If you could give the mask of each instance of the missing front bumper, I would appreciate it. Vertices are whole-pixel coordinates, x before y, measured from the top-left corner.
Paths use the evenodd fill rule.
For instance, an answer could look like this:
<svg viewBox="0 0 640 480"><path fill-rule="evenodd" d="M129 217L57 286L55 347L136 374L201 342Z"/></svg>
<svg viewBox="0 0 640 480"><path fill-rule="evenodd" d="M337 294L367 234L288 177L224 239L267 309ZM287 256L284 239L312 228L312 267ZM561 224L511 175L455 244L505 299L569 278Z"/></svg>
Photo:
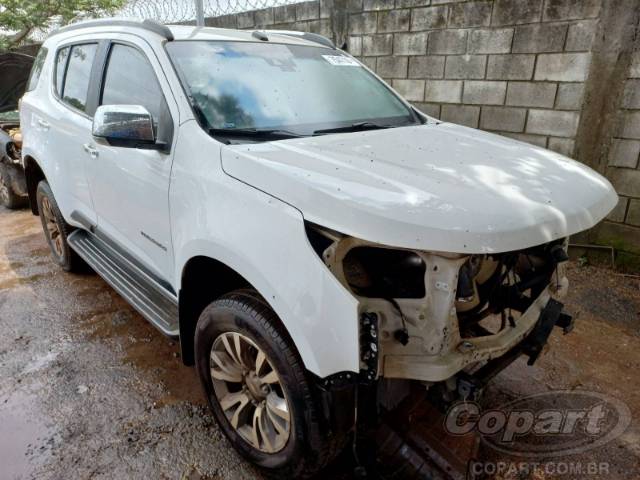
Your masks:
<svg viewBox="0 0 640 480"><path fill-rule="evenodd" d="M452 384L439 383L429 388L430 401L445 410L452 402L460 400L475 400L479 398L485 386L499 373L521 356L524 355L528 357L528 365L533 365L542 351L555 327L561 328L566 335L573 329L574 319L562 311L564 305L551 297L540 312L539 316L532 329L522 341L502 355L487 362L480 368L472 373L462 372L456 376L455 389L451 389Z"/></svg>
<svg viewBox="0 0 640 480"><path fill-rule="evenodd" d="M446 380L470 365L492 360L518 352L518 356L523 353L529 355L531 363L536 360L545 345L554 326L560 326L567 332L571 330L573 324L570 316L562 312L562 304L550 297L549 292L544 292L520 318L517 324L494 335L464 340L467 348L452 350L443 355L433 357L412 355L389 355L384 358L383 375L388 378L403 378L433 382Z"/></svg>

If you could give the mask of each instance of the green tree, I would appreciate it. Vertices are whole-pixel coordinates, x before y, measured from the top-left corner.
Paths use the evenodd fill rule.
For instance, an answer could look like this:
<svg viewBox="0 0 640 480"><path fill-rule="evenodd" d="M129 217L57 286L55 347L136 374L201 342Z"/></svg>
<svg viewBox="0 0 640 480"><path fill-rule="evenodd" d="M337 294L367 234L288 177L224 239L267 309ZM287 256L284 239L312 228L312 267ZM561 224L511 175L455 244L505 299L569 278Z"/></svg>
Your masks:
<svg viewBox="0 0 640 480"><path fill-rule="evenodd" d="M76 19L86 17L98 17L112 14L124 5L126 0L0 0L0 50L12 49L21 45L27 41L30 34L37 29L47 28L52 20L61 25L66 24Z"/></svg>

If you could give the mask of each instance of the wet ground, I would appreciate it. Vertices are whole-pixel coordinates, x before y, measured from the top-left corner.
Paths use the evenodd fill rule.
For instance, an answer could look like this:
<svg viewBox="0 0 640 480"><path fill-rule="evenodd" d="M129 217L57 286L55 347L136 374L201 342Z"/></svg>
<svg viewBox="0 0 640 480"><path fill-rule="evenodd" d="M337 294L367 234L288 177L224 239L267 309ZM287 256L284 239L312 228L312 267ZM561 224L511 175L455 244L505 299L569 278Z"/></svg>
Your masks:
<svg viewBox="0 0 640 480"><path fill-rule="evenodd" d="M631 425L622 435L600 447L569 456L542 458L542 462L550 461L585 466L591 462L602 466L600 473L585 475L539 475L532 478L572 478L640 480L640 276L622 275L609 269L578 265L572 262L568 269L570 292L565 301L566 309L575 319L575 329L565 336L556 329L544 354L534 366L528 367L523 356L499 375L486 393L485 404L498 405L502 402L540 393L565 391L576 392L583 391L600 393L621 401L628 407L631 417ZM537 458L531 459L496 455L490 448L483 448L482 452L488 458L500 461L541 461Z"/></svg>
<svg viewBox="0 0 640 480"><path fill-rule="evenodd" d="M258 474L233 451L206 410L194 370L181 365L178 346L151 327L97 276L65 274L51 262L38 220L27 211L11 212L0 208L0 479L118 478L189 479L229 479L258 478ZM568 310L577 317L575 332L565 337L554 333L548 353L532 368L519 361L498 376L488 393L488 399L512 398L553 389L585 389L607 393L626 403L634 416L633 424L624 434L603 447L571 459L608 462L611 467L605 478L623 479L640 477L640 347L640 281L601 268L570 266L572 292L567 302Z"/></svg>

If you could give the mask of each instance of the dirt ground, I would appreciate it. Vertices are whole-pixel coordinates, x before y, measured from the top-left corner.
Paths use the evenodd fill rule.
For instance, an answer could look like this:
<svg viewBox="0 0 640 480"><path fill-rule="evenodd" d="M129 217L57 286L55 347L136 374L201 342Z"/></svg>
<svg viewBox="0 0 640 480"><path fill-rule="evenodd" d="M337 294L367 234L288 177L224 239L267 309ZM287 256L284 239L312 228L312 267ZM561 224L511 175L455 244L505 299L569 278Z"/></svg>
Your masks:
<svg viewBox="0 0 640 480"><path fill-rule="evenodd" d="M70 478L229 479L258 478L258 474L233 451L206 410L194 370L181 365L178 346L151 327L96 275L73 275L65 273L51 263L39 222L28 211L10 212L0 207L0 479L53 479ZM568 311L577 318L575 331L566 337L554 332L548 351L533 368L519 360L498 376L486 395L488 399L512 398L555 389L585 389L608 394L628 404L634 421L626 432L605 446L571 459L608 462L611 468L603 478L620 479L640 478L640 347L640 282L635 278L620 276L610 270L570 265L571 294L566 302Z"/></svg>

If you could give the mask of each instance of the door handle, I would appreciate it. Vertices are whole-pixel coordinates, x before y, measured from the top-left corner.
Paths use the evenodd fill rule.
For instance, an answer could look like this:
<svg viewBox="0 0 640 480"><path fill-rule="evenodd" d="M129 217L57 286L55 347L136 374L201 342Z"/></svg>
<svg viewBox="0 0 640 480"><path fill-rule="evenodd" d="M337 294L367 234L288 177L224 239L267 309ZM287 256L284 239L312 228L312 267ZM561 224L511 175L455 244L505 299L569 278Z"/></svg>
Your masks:
<svg viewBox="0 0 640 480"><path fill-rule="evenodd" d="M84 144L83 147L84 151L90 155L93 159L97 158L99 155L98 149L94 147L89 144Z"/></svg>
<svg viewBox="0 0 640 480"><path fill-rule="evenodd" d="M38 125L45 130L47 130L50 128L50 124L46 121L42 119L38 119Z"/></svg>

